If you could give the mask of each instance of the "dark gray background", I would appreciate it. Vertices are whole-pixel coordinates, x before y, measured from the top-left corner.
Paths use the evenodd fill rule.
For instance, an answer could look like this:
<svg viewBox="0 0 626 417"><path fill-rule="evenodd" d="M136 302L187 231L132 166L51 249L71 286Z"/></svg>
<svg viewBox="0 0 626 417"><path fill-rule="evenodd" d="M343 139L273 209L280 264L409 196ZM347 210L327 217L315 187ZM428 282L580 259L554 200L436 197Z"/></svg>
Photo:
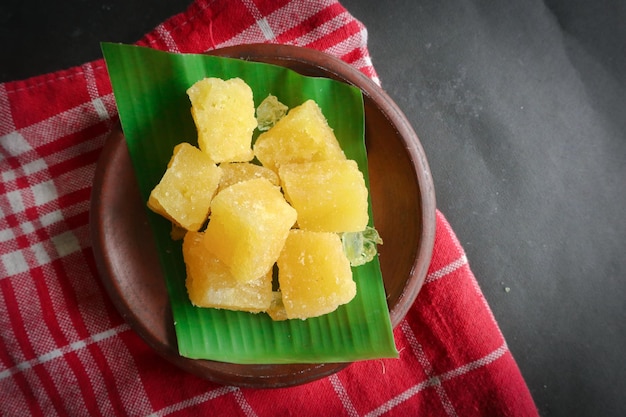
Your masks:
<svg viewBox="0 0 626 417"><path fill-rule="evenodd" d="M484 1L477 0L371 1L346 0L341 3L368 27L370 52L384 88L409 117L424 146L433 172L439 209L447 216L465 249L472 268L497 319L543 416L626 416L626 128L626 2L614 0ZM4 0L0 6L0 81L15 80L76 65L101 57L99 41L133 42L171 15L185 10L190 0L164 2L111 0L107 2L72 1L58 2Z"/></svg>

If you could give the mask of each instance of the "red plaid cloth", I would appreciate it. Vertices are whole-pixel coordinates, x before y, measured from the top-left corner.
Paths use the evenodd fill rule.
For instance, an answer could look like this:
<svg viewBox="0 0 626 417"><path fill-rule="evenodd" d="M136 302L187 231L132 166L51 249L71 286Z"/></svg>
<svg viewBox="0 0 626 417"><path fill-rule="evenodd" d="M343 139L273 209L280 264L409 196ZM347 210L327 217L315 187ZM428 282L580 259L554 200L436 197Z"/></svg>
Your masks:
<svg viewBox="0 0 626 417"><path fill-rule="evenodd" d="M330 377L298 387L265 391L219 386L183 372L161 359L126 325L103 290L94 263L88 229L90 191L96 162L106 137L117 122L116 105L102 59L64 71L0 85L0 415L72 415L106 416L225 415L260 416L289 415L378 416L382 415L477 416L536 416L536 407L472 273L461 246L441 213L437 213L437 233L432 263L423 289L407 317L394 331L400 359L361 361ZM287 43L319 49L339 57L378 81L368 53L366 29L336 1L276 0L198 0L185 12L170 18L138 43L160 49L183 52L199 52L234 44L256 42Z"/></svg>

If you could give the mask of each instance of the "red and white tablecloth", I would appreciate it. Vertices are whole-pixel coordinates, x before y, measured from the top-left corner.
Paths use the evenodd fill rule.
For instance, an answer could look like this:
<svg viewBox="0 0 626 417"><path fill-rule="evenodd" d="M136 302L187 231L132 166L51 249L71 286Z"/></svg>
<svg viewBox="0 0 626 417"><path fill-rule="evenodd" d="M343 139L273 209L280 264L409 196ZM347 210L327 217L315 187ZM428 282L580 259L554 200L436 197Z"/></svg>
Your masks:
<svg viewBox="0 0 626 417"><path fill-rule="evenodd" d="M51 416L155 416L178 415L279 416L283 415L352 416L426 415L431 416L533 416L538 414L525 383L471 271L462 248L442 213L437 212L437 232L433 256L425 285L405 320L393 331L401 358L354 363L339 373L302 386L273 390L258 390L221 386L182 372L155 354L122 320L100 284L91 249L88 224L90 195L95 166L107 135L117 123L116 106L103 59L73 68L20 81L0 84L0 414L4 416L40 415ZM379 83L368 51L366 28L337 1L279 0L197 0L185 12L170 18L137 43L155 48L178 52L198 52L241 43L264 42L292 44L322 50L345 60Z"/></svg>

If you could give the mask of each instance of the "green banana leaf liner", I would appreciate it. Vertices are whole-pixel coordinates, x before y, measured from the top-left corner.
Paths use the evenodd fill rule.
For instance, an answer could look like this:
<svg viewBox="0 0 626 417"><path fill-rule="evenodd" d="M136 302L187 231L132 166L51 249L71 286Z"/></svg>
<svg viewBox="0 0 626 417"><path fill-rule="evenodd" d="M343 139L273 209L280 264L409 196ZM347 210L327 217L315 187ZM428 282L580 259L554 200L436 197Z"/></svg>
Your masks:
<svg viewBox="0 0 626 417"><path fill-rule="evenodd" d="M175 145L184 141L197 145L197 136L186 91L193 83L205 77L233 78L240 77L252 87L256 107L270 93L291 108L313 98L320 106L348 158L356 160L369 186L367 156L364 141L364 113L362 92L355 87L325 78L305 77L293 71L279 66L200 54L180 54L163 52L144 47L102 42L102 48L112 85L124 134L143 200L147 201L151 191L163 175ZM185 286L186 273L180 241L173 241L170 236L171 223L146 208L150 224L155 238L172 308L179 352L184 357L245 364L348 362L385 357L397 357L378 258L352 270L358 294L351 302L324 316L302 320L273 321L268 315L195 307L189 301Z"/></svg>

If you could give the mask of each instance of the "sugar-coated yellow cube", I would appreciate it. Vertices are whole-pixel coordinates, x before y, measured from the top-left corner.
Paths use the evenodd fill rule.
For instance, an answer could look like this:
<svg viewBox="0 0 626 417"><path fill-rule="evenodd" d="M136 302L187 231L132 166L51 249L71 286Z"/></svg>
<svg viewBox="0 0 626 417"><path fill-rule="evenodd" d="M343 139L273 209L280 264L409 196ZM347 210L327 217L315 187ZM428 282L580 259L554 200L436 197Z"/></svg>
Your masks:
<svg viewBox="0 0 626 417"><path fill-rule="evenodd" d="M256 279L271 270L279 255L289 231L296 221L296 211L288 204L279 188L263 177L237 183L225 189L216 195L212 202L210 220L205 233L204 242L208 249L221 261L227 265L236 279L244 282Z"/></svg>
<svg viewBox="0 0 626 417"><path fill-rule="evenodd" d="M339 305L346 304L356 296L356 285L352 277L352 273L349 262L343 251L341 240L337 234L325 232L314 232L296 229L292 228L277 262L278 268L278 278L282 296L282 300L287 318L292 319L296 318L303 319L319 316L336 310Z"/></svg>
<svg viewBox="0 0 626 417"><path fill-rule="evenodd" d="M293 108L269 130L259 135L254 145L254 153L258 160L265 166L275 171L283 164L334 159L346 159L332 129L318 106L313 100L309 100L301 105Z"/></svg>
<svg viewBox="0 0 626 417"><path fill-rule="evenodd" d="M187 230L197 231L207 219L212 198L216 192L221 176L221 168L215 165L209 157L197 148L187 143L181 143L175 147L166 171L157 186L152 190L147 204L149 208Z"/></svg>
<svg viewBox="0 0 626 417"><path fill-rule="evenodd" d="M236 183L257 178L266 178L273 184L279 186L280 182L278 176L274 171L262 166L247 162L240 162L238 163L224 163L220 164L222 171L222 177L218 188L218 192Z"/></svg>
<svg viewBox="0 0 626 417"><path fill-rule="evenodd" d="M251 145L253 131L257 125L252 89L240 78L225 80L217 78L205 78L192 85L187 91L192 106L191 113L198 131L198 142L200 149L208 154L215 163L239 161L249 161L253 159L253 151Z"/></svg>
<svg viewBox="0 0 626 417"><path fill-rule="evenodd" d="M272 273L270 272L254 280L243 282L235 279L230 272L229 268L208 251L203 243L203 232L188 232L185 236L182 249L187 273L186 286L190 300L195 306L244 311L255 313L265 311L269 308L273 298L272 287Z"/></svg>
<svg viewBox="0 0 626 417"><path fill-rule="evenodd" d="M299 228L309 230L331 232L358 232L364 230L369 221L368 208L368 191L365 184L364 178L355 161L351 160L330 160L324 161L282 165L279 169L279 175L285 196L298 213L297 223Z"/></svg>

